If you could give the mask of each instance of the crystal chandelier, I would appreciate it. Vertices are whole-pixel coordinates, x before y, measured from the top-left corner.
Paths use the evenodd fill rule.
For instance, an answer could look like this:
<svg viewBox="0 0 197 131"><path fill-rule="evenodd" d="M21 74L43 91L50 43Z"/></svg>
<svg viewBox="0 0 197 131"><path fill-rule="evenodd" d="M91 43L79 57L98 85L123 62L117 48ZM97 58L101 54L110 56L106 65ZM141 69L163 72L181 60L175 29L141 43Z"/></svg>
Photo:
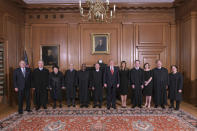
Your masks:
<svg viewBox="0 0 197 131"><path fill-rule="evenodd" d="M88 10L87 14L84 10L84 8L82 8L82 4L81 0L79 0L79 4L80 14L82 17L83 21L101 22L105 22L108 23L112 22L112 19L115 18L116 6L117 5L114 5L112 10L110 10L109 4L109 0L104 1L102 0L86 0L85 4L86 4L85 8L86 6Z"/></svg>

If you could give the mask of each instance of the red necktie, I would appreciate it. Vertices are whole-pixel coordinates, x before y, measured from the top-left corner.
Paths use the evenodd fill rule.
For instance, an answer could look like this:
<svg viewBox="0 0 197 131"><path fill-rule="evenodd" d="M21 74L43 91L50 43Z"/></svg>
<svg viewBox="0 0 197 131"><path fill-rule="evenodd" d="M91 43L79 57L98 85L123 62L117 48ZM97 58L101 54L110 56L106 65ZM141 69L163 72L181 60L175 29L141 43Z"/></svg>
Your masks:
<svg viewBox="0 0 197 131"><path fill-rule="evenodd" d="M111 69L111 73L113 76L114 71L112 67Z"/></svg>

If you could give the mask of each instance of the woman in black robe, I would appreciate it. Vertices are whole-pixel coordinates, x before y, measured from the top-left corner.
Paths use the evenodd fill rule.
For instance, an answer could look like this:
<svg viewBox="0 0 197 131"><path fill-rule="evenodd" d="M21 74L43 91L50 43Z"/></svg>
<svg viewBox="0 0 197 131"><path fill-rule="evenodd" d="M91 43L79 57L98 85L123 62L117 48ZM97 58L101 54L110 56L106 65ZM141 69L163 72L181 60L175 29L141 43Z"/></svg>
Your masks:
<svg viewBox="0 0 197 131"><path fill-rule="evenodd" d="M175 65L171 66L171 68L172 72L169 75L169 92L168 97L170 100L170 108L174 108L174 101L176 101L176 106L175 110L179 110L180 103L182 99L182 95L183 81L183 75L182 77L181 73L177 72L177 67L178 66Z"/></svg>
<svg viewBox="0 0 197 131"><path fill-rule="evenodd" d="M61 105L62 99L62 89L64 89L64 78L62 72L59 71L59 67L58 66L54 66L52 67L53 71L53 72L50 73L49 78L49 85L51 96L54 102L53 108L55 109L56 107L56 101L58 100L60 104L59 105L60 108L62 108L62 103Z"/></svg>
<svg viewBox="0 0 197 131"><path fill-rule="evenodd" d="M126 61L122 61L121 63L120 72L119 70L120 82L120 91L121 97L122 107L125 108L126 108L126 103L128 91L129 81L129 70L126 66Z"/></svg>
<svg viewBox="0 0 197 131"><path fill-rule="evenodd" d="M152 95L152 70L151 72L149 63L145 63L144 66L144 79L145 83L144 84L143 95L146 96L146 100L145 107L146 107L150 108Z"/></svg>

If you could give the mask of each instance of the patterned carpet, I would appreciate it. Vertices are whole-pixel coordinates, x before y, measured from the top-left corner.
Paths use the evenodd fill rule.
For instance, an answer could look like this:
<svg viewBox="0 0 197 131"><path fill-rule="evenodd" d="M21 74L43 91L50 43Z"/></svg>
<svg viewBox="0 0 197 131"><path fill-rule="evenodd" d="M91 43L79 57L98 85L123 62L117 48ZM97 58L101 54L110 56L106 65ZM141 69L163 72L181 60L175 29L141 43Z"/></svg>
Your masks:
<svg viewBox="0 0 197 131"><path fill-rule="evenodd" d="M112 130L123 131L127 130L142 131L159 131L163 130L168 131L193 131L197 130L197 119L189 114L181 110L180 111L176 111L169 109L164 110L159 108L157 109L152 108L150 109L138 109L140 108L133 109L129 108L123 109L120 108L116 110L110 109L112 110L100 109L55 109L57 110L50 109L44 110L34 111L30 113L25 112L22 116L15 113L0 121L0 130L11 130L13 131L18 130L33 131L37 130L48 131L62 131L66 130L79 131L83 130L88 131L103 131Z"/></svg>

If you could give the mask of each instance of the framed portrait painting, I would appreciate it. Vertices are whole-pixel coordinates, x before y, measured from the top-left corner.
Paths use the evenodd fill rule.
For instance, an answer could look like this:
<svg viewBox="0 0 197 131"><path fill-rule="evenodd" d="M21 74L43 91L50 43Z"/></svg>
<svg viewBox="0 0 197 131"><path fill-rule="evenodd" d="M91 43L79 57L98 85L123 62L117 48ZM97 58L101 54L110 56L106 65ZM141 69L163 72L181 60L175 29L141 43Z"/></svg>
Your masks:
<svg viewBox="0 0 197 131"><path fill-rule="evenodd" d="M59 45L41 45L40 48L40 59L44 61L44 66L49 66L58 65L59 67Z"/></svg>
<svg viewBox="0 0 197 131"><path fill-rule="evenodd" d="M110 33L99 34L93 33L91 34L92 44L92 54L110 54Z"/></svg>

